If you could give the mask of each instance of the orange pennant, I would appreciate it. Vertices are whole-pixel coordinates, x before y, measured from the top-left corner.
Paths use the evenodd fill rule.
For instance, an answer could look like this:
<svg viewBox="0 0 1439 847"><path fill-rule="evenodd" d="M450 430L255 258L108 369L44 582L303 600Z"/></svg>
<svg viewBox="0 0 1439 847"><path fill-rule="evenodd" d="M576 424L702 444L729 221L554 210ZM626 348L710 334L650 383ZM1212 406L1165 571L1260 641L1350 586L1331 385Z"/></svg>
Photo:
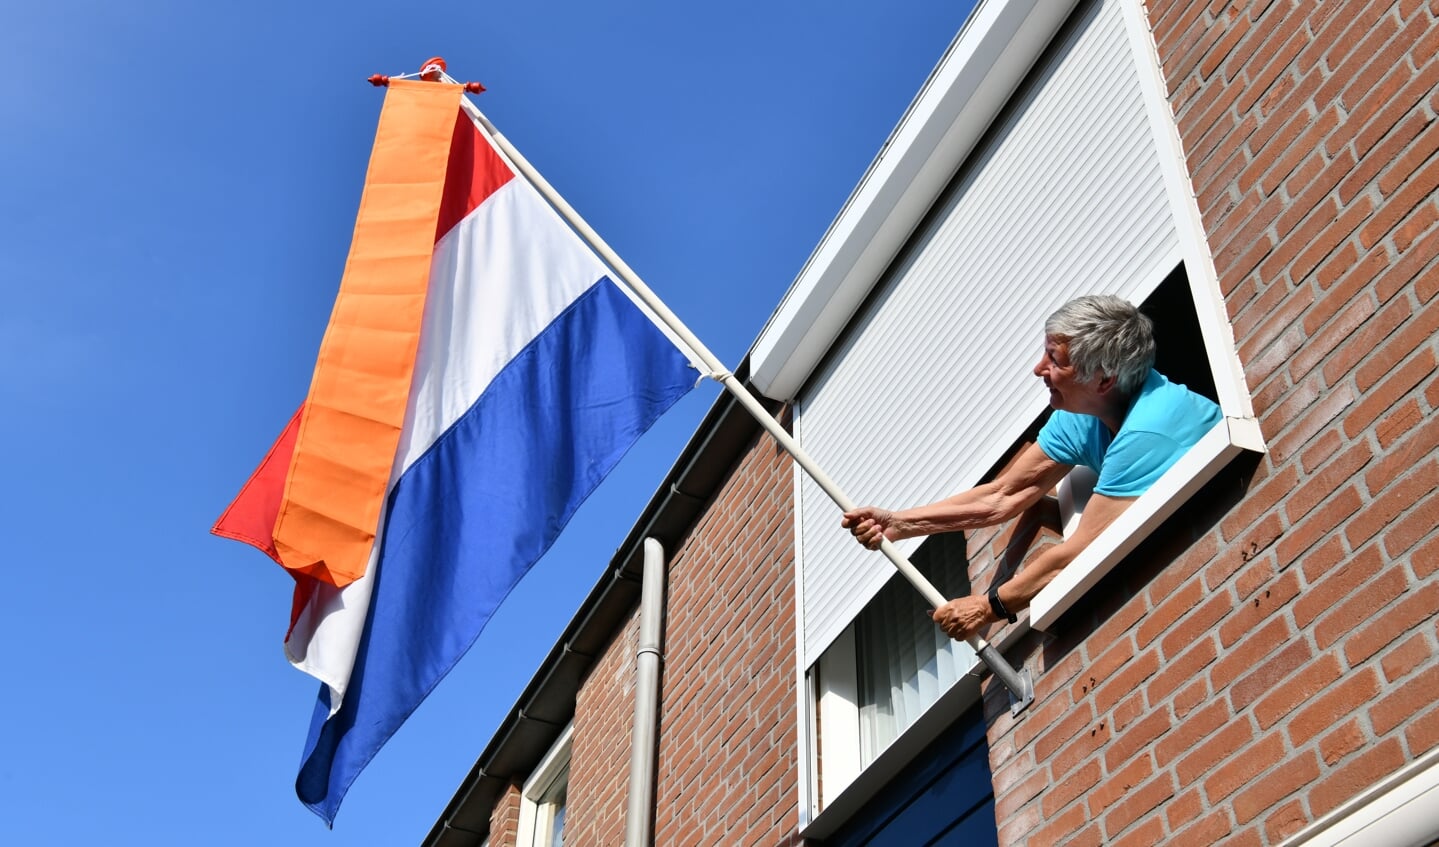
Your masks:
<svg viewBox="0 0 1439 847"><path fill-rule="evenodd" d="M373 545L405 415L418 346L451 141L460 107L461 86L426 82L394 80L383 105L350 250L337 298L319 353L273 533L279 559L286 568L341 587L364 575Z"/></svg>

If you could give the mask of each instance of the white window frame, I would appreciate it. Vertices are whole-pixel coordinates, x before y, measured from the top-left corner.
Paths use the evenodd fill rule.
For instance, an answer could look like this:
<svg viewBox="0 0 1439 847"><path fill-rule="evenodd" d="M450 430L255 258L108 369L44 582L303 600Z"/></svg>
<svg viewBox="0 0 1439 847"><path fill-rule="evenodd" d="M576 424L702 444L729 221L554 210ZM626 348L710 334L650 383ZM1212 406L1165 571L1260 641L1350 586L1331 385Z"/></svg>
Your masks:
<svg viewBox="0 0 1439 847"><path fill-rule="evenodd" d="M1032 628L1047 630L1145 538L1242 451L1265 452L1266 446L1254 414L1175 121L1169 106L1156 48L1140 0L1120 0L1125 28L1136 64L1148 120L1159 150L1166 193L1178 234L1178 248L1168 267L1183 266L1223 418L1053 580L994 642L1002 652ZM836 668L855 665L852 629L831 647L835 661L818 660L819 680L812 678L801 651L797 657L797 697L804 722L799 742L801 834L809 838L824 838L865 803L948 725L950 718L978 698L978 684L956 684L867 768L860 768L857 682ZM800 372L818 362L818 355L783 351L801 344L793 327L777 333L763 332L756 351L769 380L779 386L797 386ZM808 343L835 335L846 318L829 313L858 305L857 296L816 298L813 291L792 291L776 317L785 323L807 325L801 317L811 299L826 304ZM872 259L847 265L826 255L848 249L849 238L863 238L864 223L851 220L845 209L810 263L823 260L836 264L843 276L874 278L880 266ZM849 203L853 206L868 194L887 192L895 155L908 156L907 149L889 150L890 162L876 164ZM876 242L899 246L903 233L872 232L864 256L889 250ZM1042 10L1068 20L1076 0ZM988 0L975 13L1004 14L1005 3ZM796 507L796 562L803 561L802 534ZM797 643L804 643L803 615L797 621ZM802 579L796 577L797 603L803 608ZM824 780L814 753L823 749ZM848 290L842 281L829 281L836 290ZM911 193L913 184L895 190ZM822 743L816 723L825 729ZM795 491L801 490L797 469Z"/></svg>
<svg viewBox="0 0 1439 847"><path fill-rule="evenodd" d="M1253 411L1195 196L1189 178L1176 123L1169 107L1156 48L1138 0L1125 0L1121 5L1133 55L1139 60L1139 76L1151 129L1161 149L1160 162L1181 251L1174 264L1183 264L1223 418L1205 436L1124 512L1034 598L1030 606L1030 626L1047 632L1068 610L1183 503L1243 451L1266 452L1265 443Z"/></svg>
<svg viewBox="0 0 1439 847"><path fill-rule="evenodd" d="M559 780L569 778L568 768L571 760L573 723L563 731L524 784L521 791L521 804L516 843L522 847L549 847L553 818L553 806L545 800Z"/></svg>

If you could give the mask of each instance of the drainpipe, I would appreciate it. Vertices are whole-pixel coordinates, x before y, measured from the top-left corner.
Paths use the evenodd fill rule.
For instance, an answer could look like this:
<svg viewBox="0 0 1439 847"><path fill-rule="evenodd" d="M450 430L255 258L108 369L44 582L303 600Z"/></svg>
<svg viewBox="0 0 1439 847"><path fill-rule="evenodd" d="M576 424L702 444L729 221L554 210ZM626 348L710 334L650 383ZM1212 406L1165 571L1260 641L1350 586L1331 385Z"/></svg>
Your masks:
<svg viewBox="0 0 1439 847"><path fill-rule="evenodd" d="M644 545L640 623L636 659L635 708L632 735L628 802L625 841L626 847L648 847L652 846L658 716L659 673L661 661L660 645L665 583L665 554L662 546L655 538L645 538Z"/></svg>

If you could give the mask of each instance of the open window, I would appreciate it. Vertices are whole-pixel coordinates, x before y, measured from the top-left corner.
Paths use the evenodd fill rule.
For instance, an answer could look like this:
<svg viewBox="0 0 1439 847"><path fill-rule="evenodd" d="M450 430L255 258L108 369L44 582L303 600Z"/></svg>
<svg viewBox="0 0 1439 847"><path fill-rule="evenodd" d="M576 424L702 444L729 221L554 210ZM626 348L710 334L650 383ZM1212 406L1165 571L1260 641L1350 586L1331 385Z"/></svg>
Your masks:
<svg viewBox="0 0 1439 847"><path fill-rule="evenodd" d="M1225 417L1069 565L1031 602L1029 625L1046 630L1180 505L1244 450L1264 450L1256 422L1246 417L1234 417L1225 409ZM1139 307L1153 320L1159 344L1155 368L1173 382L1179 383L1225 407L1209 360L1193 286L1183 265L1175 268ZM1070 534L1078 524L1095 480L1089 469L1077 468L1061 485L1058 494L1064 535Z"/></svg>
<svg viewBox="0 0 1439 847"><path fill-rule="evenodd" d="M810 259L752 353L752 379L761 392L795 401L795 435L818 463L854 500L898 508L931 502L982 482L1045 413L1048 398L1030 372L1041 348L1043 321L1053 310L1079 294L1110 293L1142 305L1160 327L1161 372L1218 401L1224 418L1035 599L1019 626L1050 627L1151 531L1241 451L1263 449L1143 8L1131 0L1011 0L980 4ZM871 772L923 734L925 723L965 686L963 677L884 748L882 735L832 735L862 725L859 659L871 646L855 641L893 569L839 530L836 508L813 482L796 473L798 706L813 730L802 737L802 825L866 783ZM977 664L964 645L955 645L957 668ZM905 555L919 556L920 539L897 544ZM856 667L849 681L836 668Z"/></svg>

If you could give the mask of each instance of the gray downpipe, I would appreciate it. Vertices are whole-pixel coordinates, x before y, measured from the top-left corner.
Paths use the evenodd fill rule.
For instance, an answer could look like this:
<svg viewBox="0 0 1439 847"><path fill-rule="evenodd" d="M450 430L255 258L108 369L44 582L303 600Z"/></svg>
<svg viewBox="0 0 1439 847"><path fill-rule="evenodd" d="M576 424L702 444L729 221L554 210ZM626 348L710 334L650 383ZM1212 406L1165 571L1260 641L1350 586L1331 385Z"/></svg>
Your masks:
<svg viewBox="0 0 1439 847"><path fill-rule="evenodd" d="M664 608L665 554L662 545L653 538L645 538L644 543L642 586L639 632L636 659L635 705L632 733L625 847L650 847L653 841L656 751L658 736L658 700L661 657L660 644Z"/></svg>

